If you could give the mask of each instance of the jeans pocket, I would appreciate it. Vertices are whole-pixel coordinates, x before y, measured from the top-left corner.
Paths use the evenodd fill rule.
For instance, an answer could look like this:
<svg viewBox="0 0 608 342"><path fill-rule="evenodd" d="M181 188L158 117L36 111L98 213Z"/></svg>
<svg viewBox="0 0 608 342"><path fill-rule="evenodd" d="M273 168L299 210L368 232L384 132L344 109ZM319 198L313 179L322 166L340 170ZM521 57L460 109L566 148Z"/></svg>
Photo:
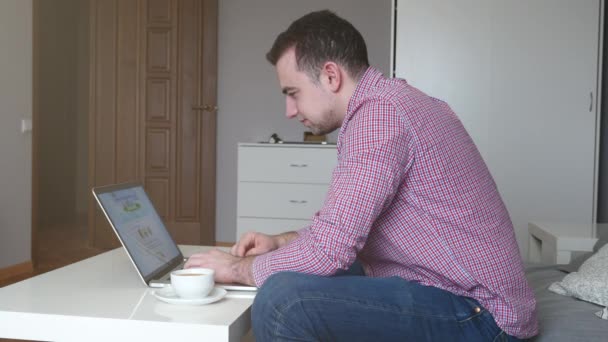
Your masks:
<svg viewBox="0 0 608 342"><path fill-rule="evenodd" d="M500 332L493 340L493 342L507 342L508 340L508 336L504 331L500 331Z"/></svg>
<svg viewBox="0 0 608 342"><path fill-rule="evenodd" d="M460 297L460 303L458 319L459 323L462 323L473 319L483 314L486 310L481 306L477 300L467 297Z"/></svg>
<svg viewBox="0 0 608 342"><path fill-rule="evenodd" d="M467 325L476 327L480 335L483 336L483 340L497 342L519 341L518 340L505 333L497 324L490 312L473 299L464 297L464 301L470 306L472 313L468 318L460 321L460 325Z"/></svg>

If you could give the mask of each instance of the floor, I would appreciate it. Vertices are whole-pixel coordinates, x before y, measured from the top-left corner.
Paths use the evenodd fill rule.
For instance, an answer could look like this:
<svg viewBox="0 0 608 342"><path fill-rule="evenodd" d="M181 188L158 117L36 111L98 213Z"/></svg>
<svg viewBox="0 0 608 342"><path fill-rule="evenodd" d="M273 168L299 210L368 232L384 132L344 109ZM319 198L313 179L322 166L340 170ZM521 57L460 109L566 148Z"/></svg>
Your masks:
<svg viewBox="0 0 608 342"><path fill-rule="evenodd" d="M44 273L70 264L104 252L104 250L96 248L88 247L87 238L87 232L85 228L73 224L71 225L63 225L52 227L41 228L37 233L38 246L36 247L37 263L32 273L8 279L0 282L1 287L26 279L32 276Z"/></svg>
<svg viewBox="0 0 608 342"><path fill-rule="evenodd" d="M87 238L87 232L85 227L73 224L71 225L65 225L41 228L37 233L37 238L39 242L36 250L37 260L37 264L33 272L28 274L0 281L0 288L30 277L50 271L70 264L96 255L106 251L98 248L88 247ZM21 340L0 339L3 342L16 342Z"/></svg>

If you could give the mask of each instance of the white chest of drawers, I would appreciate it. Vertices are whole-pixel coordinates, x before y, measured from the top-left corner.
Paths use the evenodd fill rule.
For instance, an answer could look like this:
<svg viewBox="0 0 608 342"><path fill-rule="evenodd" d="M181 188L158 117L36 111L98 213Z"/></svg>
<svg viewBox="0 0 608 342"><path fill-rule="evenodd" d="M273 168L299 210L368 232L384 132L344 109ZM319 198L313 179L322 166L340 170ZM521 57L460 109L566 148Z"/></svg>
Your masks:
<svg viewBox="0 0 608 342"><path fill-rule="evenodd" d="M246 231L255 231L267 234L276 234L299 229L309 224L311 217L322 207L331 178L332 172L337 162L335 145L275 144L253 143L240 143L238 147L238 192L237 215L237 239Z"/></svg>

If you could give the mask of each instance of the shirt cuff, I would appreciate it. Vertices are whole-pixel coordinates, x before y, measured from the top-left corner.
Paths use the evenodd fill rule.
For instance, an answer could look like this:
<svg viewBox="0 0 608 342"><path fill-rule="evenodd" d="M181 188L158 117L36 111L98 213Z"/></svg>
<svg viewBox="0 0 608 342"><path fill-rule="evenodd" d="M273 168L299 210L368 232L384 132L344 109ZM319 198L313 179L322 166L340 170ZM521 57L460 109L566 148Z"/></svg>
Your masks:
<svg viewBox="0 0 608 342"><path fill-rule="evenodd" d="M273 269L272 265L277 259L294 258L298 258L298 255L287 255L288 251L284 250L284 247L292 243L305 237L310 234L310 227L307 226L297 231L298 237L290 242L286 245L276 250L256 257L253 262L252 267L252 273L254 282L257 287L261 287L268 277L277 272L283 271L283 269Z"/></svg>

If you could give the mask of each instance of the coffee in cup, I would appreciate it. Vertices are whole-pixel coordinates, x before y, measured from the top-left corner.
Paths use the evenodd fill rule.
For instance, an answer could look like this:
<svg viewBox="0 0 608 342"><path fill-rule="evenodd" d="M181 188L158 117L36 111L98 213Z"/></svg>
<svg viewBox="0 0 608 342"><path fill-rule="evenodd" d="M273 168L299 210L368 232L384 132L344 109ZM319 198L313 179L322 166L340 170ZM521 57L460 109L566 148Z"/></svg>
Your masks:
<svg viewBox="0 0 608 342"><path fill-rule="evenodd" d="M191 269L176 270L171 273L171 284L176 294L180 297L186 299L190 299L206 297L210 293L214 286L214 270L205 268L189 268Z"/></svg>

